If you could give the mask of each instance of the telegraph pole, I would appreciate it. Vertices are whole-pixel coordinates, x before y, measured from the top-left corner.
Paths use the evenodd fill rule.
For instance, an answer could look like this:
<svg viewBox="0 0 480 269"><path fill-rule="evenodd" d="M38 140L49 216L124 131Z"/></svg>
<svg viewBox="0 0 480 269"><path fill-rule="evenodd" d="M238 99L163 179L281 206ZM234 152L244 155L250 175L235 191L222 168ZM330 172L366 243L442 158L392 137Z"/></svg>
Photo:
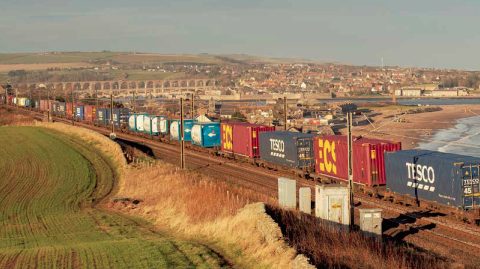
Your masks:
<svg viewBox="0 0 480 269"><path fill-rule="evenodd" d="M50 99L49 90L47 88L43 88L47 91L47 121L49 122L51 121L51 117L50 114L51 116L50 108L51 110L50 105Z"/></svg>
<svg viewBox="0 0 480 269"><path fill-rule="evenodd" d="M194 107L194 93L192 93L191 96L191 117L193 120L194 116L194 110L195 112Z"/></svg>
<svg viewBox="0 0 480 269"><path fill-rule="evenodd" d="M111 131L113 135L114 133L114 129L115 131L114 127L113 114L113 94L111 94L110 97L110 121L112 126L111 127Z"/></svg>
<svg viewBox="0 0 480 269"><path fill-rule="evenodd" d="M135 109L135 101L136 103L135 98L136 98L135 95L135 90L133 93L132 108L133 112L135 113L136 112Z"/></svg>
<svg viewBox="0 0 480 269"><path fill-rule="evenodd" d="M74 102L75 104L74 95L74 90L72 87L71 95L72 103L71 108L72 106L72 125L76 125L74 124L75 114L75 107Z"/></svg>
<svg viewBox="0 0 480 269"><path fill-rule="evenodd" d="M284 98L284 117L285 131L289 130L288 129L287 120L287 113L288 115L287 106L287 99L285 95Z"/></svg>
<svg viewBox="0 0 480 269"><path fill-rule="evenodd" d="M181 97L180 100L180 131L179 129L180 134L179 134L181 150L180 162L180 166L182 170L185 169L185 162L184 143L184 124L183 97Z"/></svg>
<svg viewBox="0 0 480 269"><path fill-rule="evenodd" d="M352 144L353 144L352 137L352 130L351 132L352 124L352 120L353 116L352 115L352 111L348 111L347 114L347 118L348 140L348 174L349 194L349 198L350 228L353 229L354 225L354 200L353 179L353 172L352 165L353 167Z"/></svg>

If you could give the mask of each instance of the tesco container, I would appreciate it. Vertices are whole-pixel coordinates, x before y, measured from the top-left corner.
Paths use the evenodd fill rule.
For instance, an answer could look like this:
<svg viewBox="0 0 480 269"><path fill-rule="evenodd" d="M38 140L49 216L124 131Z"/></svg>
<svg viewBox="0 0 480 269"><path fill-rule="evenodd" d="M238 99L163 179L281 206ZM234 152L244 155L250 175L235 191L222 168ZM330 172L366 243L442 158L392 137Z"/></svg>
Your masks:
<svg viewBox="0 0 480 269"><path fill-rule="evenodd" d="M96 111L96 122L98 125L105 126L109 124L110 118L110 109L106 108L97 108Z"/></svg>
<svg viewBox="0 0 480 269"><path fill-rule="evenodd" d="M352 150L353 170L353 179L355 183L371 186L382 185L386 185L386 180L384 162L384 153L388 152L401 150L401 143L375 139L363 138L354 137ZM329 135L325 136L319 136L314 139L315 165L315 172L320 175L324 175L342 180L348 180L348 145L347 136L339 135Z"/></svg>
<svg viewBox="0 0 480 269"><path fill-rule="evenodd" d="M193 144L208 148L213 147L220 146L221 139L220 138L220 122L211 122L209 123L197 123L193 125L191 133L192 143Z"/></svg>
<svg viewBox="0 0 480 269"><path fill-rule="evenodd" d="M229 122L231 123L221 123L221 150L225 152L230 152L239 155L246 156L250 158L258 158L260 155L259 132L268 132L275 131L275 127L246 123Z"/></svg>
<svg viewBox="0 0 480 269"><path fill-rule="evenodd" d="M159 134L158 117L156 116L145 116L144 119L144 132L151 135L157 135Z"/></svg>
<svg viewBox="0 0 480 269"><path fill-rule="evenodd" d="M96 107L92 105L84 105L84 120L87 122L91 122L91 123L95 122L96 114Z"/></svg>
<svg viewBox="0 0 480 269"><path fill-rule="evenodd" d="M78 120L83 121L84 119L84 106L82 105L79 105L75 106L75 119Z"/></svg>
<svg viewBox="0 0 480 269"><path fill-rule="evenodd" d="M172 120L170 123L170 135L172 140L180 140L180 120ZM184 141L191 141L191 130L194 124L194 120L190 119L185 119L184 122Z"/></svg>
<svg viewBox="0 0 480 269"><path fill-rule="evenodd" d="M276 131L272 132L260 132L260 157L262 160L281 165L313 172L314 161L313 142L314 135L310 134L282 131Z"/></svg>
<svg viewBox="0 0 480 269"><path fill-rule="evenodd" d="M442 204L456 207L467 208L479 207L480 203L480 185L479 180L480 158L425 150L406 150L385 154L385 159L387 183L387 188L392 191L401 194L407 195L420 200L425 200L434 201Z"/></svg>
<svg viewBox="0 0 480 269"><path fill-rule="evenodd" d="M129 109L127 108L115 108L111 111L113 112L112 116L112 120L115 127L120 128L120 127L128 125L129 117Z"/></svg>

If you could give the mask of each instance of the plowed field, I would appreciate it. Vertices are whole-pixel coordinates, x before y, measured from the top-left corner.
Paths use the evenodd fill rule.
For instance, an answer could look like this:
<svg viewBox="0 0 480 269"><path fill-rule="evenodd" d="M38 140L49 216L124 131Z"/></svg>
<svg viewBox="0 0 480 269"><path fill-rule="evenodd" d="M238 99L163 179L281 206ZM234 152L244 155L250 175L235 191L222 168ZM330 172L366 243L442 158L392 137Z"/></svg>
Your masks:
<svg viewBox="0 0 480 269"><path fill-rule="evenodd" d="M202 245L173 238L156 232L143 220L129 218L94 206L112 190L115 174L109 162L97 152L71 137L38 127L0 127L0 268L172 268L199 267L210 268L225 265L225 261L213 251Z"/></svg>

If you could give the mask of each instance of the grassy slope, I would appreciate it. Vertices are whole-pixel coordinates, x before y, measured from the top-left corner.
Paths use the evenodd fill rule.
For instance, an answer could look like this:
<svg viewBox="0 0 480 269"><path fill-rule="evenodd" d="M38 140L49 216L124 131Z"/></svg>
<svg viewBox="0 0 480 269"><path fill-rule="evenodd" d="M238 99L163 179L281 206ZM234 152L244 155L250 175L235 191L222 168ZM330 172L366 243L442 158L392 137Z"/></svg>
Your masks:
<svg viewBox="0 0 480 269"><path fill-rule="evenodd" d="M61 134L41 128L29 127L1 127L0 132L0 172L0 268L16 267L21 268L74 268L78 267L145 268L180 267L217 267L221 260L218 256L202 246L172 239L152 232L145 224L139 225L139 221L95 209L92 205L111 190L114 173L107 162L99 155L72 139Z"/></svg>

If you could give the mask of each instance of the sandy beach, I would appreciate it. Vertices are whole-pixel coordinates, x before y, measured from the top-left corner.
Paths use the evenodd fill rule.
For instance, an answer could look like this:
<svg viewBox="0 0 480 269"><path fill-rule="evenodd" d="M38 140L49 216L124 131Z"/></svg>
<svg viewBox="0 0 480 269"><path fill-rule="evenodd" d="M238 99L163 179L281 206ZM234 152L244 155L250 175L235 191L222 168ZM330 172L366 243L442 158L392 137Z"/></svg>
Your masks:
<svg viewBox="0 0 480 269"><path fill-rule="evenodd" d="M402 142L403 149L408 149L415 148L421 142L428 142L435 133L440 130L450 128L456 125L458 119L475 116L480 116L480 105L445 105L443 106L437 106L443 109L440 111L419 113L417 114L407 114L399 116L400 120L396 120L392 115L400 113L407 109L404 107L399 108L395 107L381 107L372 109L378 114L372 118L372 124L361 126L353 126L353 135L359 135Z"/></svg>

